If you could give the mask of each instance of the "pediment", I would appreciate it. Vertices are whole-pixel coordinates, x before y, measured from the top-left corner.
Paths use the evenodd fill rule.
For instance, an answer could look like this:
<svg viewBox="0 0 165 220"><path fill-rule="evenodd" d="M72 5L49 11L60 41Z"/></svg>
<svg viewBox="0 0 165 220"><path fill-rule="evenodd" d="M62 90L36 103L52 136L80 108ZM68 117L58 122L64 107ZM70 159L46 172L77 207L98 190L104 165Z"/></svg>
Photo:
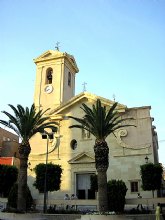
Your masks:
<svg viewBox="0 0 165 220"><path fill-rule="evenodd" d="M63 53L59 51L49 50L47 51L38 57L34 59L35 64L36 63L44 60L44 61L48 59L54 59L52 58L63 56Z"/></svg>
<svg viewBox="0 0 165 220"><path fill-rule="evenodd" d="M75 96L66 103L58 107L57 108L50 111L50 115L63 114L63 112L67 110L67 108L71 108L78 103L83 103L85 100L90 103L94 103L97 99L100 99L103 105L108 106L112 106L114 103L114 101L98 96L97 95L86 92L83 92ZM118 104L117 108L119 112L125 112L125 110L127 107L128 106L119 103Z"/></svg>
<svg viewBox="0 0 165 220"><path fill-rule="evenodd" d="M52 53L48 52L50 53L47 53L43 56L40 57L41 60L43 58L44 59L48 57L51 57L52 55Z"/></svg>
<svg viewBox="0 0 165 220"><path fill-rule="evenodd" d="M94 157L91 156L85 152L84 152L80 154L79 154L71 159L71 160L68 161L68 163L73 164L82 164L91 163L95 163L95 161Z"/></svg>

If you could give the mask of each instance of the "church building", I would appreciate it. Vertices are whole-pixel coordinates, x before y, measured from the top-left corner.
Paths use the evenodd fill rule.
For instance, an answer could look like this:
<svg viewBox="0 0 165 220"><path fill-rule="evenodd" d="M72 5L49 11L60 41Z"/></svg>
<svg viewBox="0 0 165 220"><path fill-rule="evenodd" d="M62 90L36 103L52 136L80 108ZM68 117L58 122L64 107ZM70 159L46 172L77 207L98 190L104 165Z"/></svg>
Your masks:
<svg viewBox="0 0 165 220"><path fill-rule="evenodd" d="M36 65L36 78L34 96L34 103L37 109L49 109L46 114L50 116L51 120L58 122L58 130L54 135L54 139L44 140L39 133L31 139L31 151L29 159L31 169L28 169L28 185L30 186L34 199L43 199L43 194L38 192L33 186L35 179L35 174L32 170L38 163L45 163L47 151L48 153L48 162L61 165L63 170L62 177L61 188L59 191L49 193L49 199L63 199L65 194L76 194L79 199L96 199L96 194L90 188L90 176L96 173L94 153L93 147L95 142L94 136L84 130L76 129L69 129L69 126L75 124L74 120L68 118L68 116L83 117L83 112L81 108L83 102L89 106L91 106L96 103L96 99L100 99L103 104L109 108L113 105L114 101L86 92L75 95L75 79L76 75L79 71L74 57L68 53L57 50L49 50L33 60ZM157 134L153 123L153 119L150 114L151 106L132 107L130 108L123 104L119 103L117 107L118 111L124 113L124 117L128 118L133 117L133 122L136 127L128 127L117 130L114 135L108 136L106 140L109 147L109 167L107 173L108 180L114 179L119 180L123 180L128 188L126 198L137 198L137 193L141 194L143 198L152 197L152 193L148 191L143 191L141 187L140 165L145 164L145 159L154 163L158 162L158 143Z"/></svg>

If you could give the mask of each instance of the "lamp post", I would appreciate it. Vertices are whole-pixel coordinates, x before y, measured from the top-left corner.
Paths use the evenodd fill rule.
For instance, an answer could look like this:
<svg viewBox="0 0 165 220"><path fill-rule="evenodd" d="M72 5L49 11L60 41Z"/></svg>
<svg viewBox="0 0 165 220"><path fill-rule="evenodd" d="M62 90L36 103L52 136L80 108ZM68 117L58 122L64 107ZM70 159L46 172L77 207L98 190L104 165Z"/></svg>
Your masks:
<svg viewBox="0 0 165 220"><path fill-rule="evenodd" d="M145 161L147 165L149 159L147 155L146 154Z"/></svg>
<svg viewBox="0 0 165 220"><path fill-rule="evenodd" d="M43 212L46 213L47 213L47 171L48 155L48 148L49 140L50 140L54 138L54 133L57 131L54 129L53 128L51 133L50 131L50 133L44 130L42 134L42 139L47 139L46 150L46 165L45 170L44 185L44 203Z"/></svg>

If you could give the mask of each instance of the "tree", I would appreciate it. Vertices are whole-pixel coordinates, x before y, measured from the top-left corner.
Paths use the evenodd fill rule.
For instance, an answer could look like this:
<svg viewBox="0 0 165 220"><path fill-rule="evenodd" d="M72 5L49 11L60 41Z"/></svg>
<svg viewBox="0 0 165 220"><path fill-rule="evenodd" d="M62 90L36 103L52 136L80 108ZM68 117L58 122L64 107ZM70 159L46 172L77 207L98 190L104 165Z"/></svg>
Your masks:
<svg viewBox="0 0 165 220"><path fill-rule="evenodd" d="M8 201L7 205L9 209L12 208L17 208L17 202L18 192L17 194L18 190L18 185L16 182L11 189L8 197ZM30 209L33 203L33 199L29 188L27 185L26 192L26 211Z"/></svg>
<svg viewBox="0 0 165 220"><path fill-rule="evenodd" d="M11 188L13 185L17 180L18 174L18 170L15 166L5 165L0 165L0 195L1 193L4 197L8 197L9 191L10 193Z"/></svg>
<svg viewBox="0 0 165 220"><path fill-rule="evenodd" d="M127 188L125 184L122 180L112 180L108 181L108 200L109 210L112 211L118 212L121 213L124 211L125 199L126 193L128 189Z"/></svg>
<svg viewBox="0 0 165 220"><path fill-rule="evenodd" d="M14 114L13 115L8 112L4 111L1 113L3 113L7 116L9 120L8 121L2 120L0 120L0 123L11 129L20 137L21 141L18 148L19 151L20 167L18 178L18 192L17 209L20 211L25 211L26 209L26 199L27 177L27 170L28 164L27 166L28 159L31 149L29 141L31 137L35 135L38 132L43 132L44 129L49 128L54 129L54 131L57 130L56 123L51 121L49 117L44 116L47 110L43 111L42 110L36 111L34 104L32 105L30 109L27 107L23 108L21 105L17 105L17 107L13 107L15 106L9 104L9 105L12 110Z"/></svg>
<svg viewBox="0 0 165 220"><path fill-rule="evenodd" d="M96 105L91 106L93 108L89 108L86 104L83 103L81 108L84 112L85 114L83 118L79 118L71 116L68 116L72 119L73 119L80 124L73 125L69 127L72 128L76 128L83 129L90 132L96 138L94 147L95 159L95 164L97 172L98 178L98 190L99 210L102 211L106 211L108 210L107 187L107 170L109 166L109 148L106 141L105 140L110 134L114 134L114 131L120 128L128 126L133 126L131 125L121 124L125 121L129 119L123 118L120 116L122 115L117 112L116 108L118 104L116 101L108 111L104 105L103 107L101 101L97 98Z"/></svg>
<svg viewBox="0 0 165 220"><path fill-rule="evenodd" d="M90 187L92 191L93 189L96 193L98 190L98 179L96 174L94 174L90 176Z"/></svg>
<svg viewBox="0 0 165 220"><path fill-rule="evenodd" d="M47 182L46 186L47 192L50 191L58 191L60 189L61 179L62 169L60 165L52 164L53 163L48 163L47 166L47 179L46 177ZM34 169L34 170L36 174L36 179L33 185L40 191L38 192L44 192L44 184L45 176L46 164L42 163L38 164Z"/></svg>
<svg viewBox="0 0 165 220"><path fill-rule="evenodd" d="M152 189L153 198L154 196L154 191L157 190L161 189L162 179L163 170L162 165L158 163L156 164L150 163L145 164L140 166L140 171L142 182L142 187L144 191L151 191Z"/></svg>

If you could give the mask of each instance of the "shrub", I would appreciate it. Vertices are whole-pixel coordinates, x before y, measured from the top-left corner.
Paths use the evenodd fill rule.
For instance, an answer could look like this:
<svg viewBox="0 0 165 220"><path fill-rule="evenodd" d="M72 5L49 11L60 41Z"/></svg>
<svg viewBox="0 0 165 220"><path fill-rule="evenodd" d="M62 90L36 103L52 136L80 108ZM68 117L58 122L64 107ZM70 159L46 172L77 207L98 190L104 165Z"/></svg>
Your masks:
<svg viewBox="0 0 165 220"><path fill-rule="evenodd" d="M124 211L125 199L126 194L127 190L127 188L125 184L122 180L110 180L107 185L108 189L108 200L109 210L112 211L113 211L121 213Z"/></svg>
<svg viewBox="0 0 165 220"><path fill-rule="evenodd" d="M18 185L16 182L11 189L8 197L8 202L7 204L8 208L15 208L16 210L17 206L17 201L18 195L17 197L18 191ZM28 211L31 207L33 203L33 199L29 188L27 185L26 200L26 207Z"/></svg>
<svg viewBox="0 0 165 220"><path fill-rule="evenodd" d="M154 191L157 190L161 189L162 183L162 177L163 169L162 165L158 163L156 164L150 163L146 163L148 164L141 165L140 168L141 169L140 171L142 182L142 187L144 191L148 191L152 190L153 196L154 198Z"/></svg>
<svg viewBox="0 0 165 220"><path fill-rule="evenodd" d="M47 183L46 182L47 188L46 186L47 191L58 191L60 189L61 181L62 169L60 165L52 164L53 163L48 163L47 165L43 163L41 163L35 166L34 170L36 174L36 179L33 185L40 191L38 192L44 192L44 188L45 176L46 168L47 170L47 179L46 177Z"/></svg>
<svg viewBox="0 0 165 220"><path fill-rule="evenodd" d="M15 166L5 165L1 165L0 163L0 194L4 195L2 196L4 197L8 197L10 191L12 187L17 180L18 174L18 170Z"/></svg>
<svg viewBox="0 0 165 220"><path fill-rule="evenodd" d="M97 192L98 190L98 179L96 174L94 174L90 176L90 186L91 190L93 190Z"/></svg>
<svg viewBox="0 0 165 220"><path fill-rule="evenodd" d="M132 209L125 211L125 214L151 214L152 213L151 210L143 208L144 209L140 210L136 208L132 208Z"/></svg>
<svg viewBox="0 0 165 220"><path fill-rule="evenodd" d="M48 211L47 209L47 213L52 214L80 214L81 212L77 210L71 209L66 209L68 210L64 209L56 209L56 206L49 206Z"/></svg>

